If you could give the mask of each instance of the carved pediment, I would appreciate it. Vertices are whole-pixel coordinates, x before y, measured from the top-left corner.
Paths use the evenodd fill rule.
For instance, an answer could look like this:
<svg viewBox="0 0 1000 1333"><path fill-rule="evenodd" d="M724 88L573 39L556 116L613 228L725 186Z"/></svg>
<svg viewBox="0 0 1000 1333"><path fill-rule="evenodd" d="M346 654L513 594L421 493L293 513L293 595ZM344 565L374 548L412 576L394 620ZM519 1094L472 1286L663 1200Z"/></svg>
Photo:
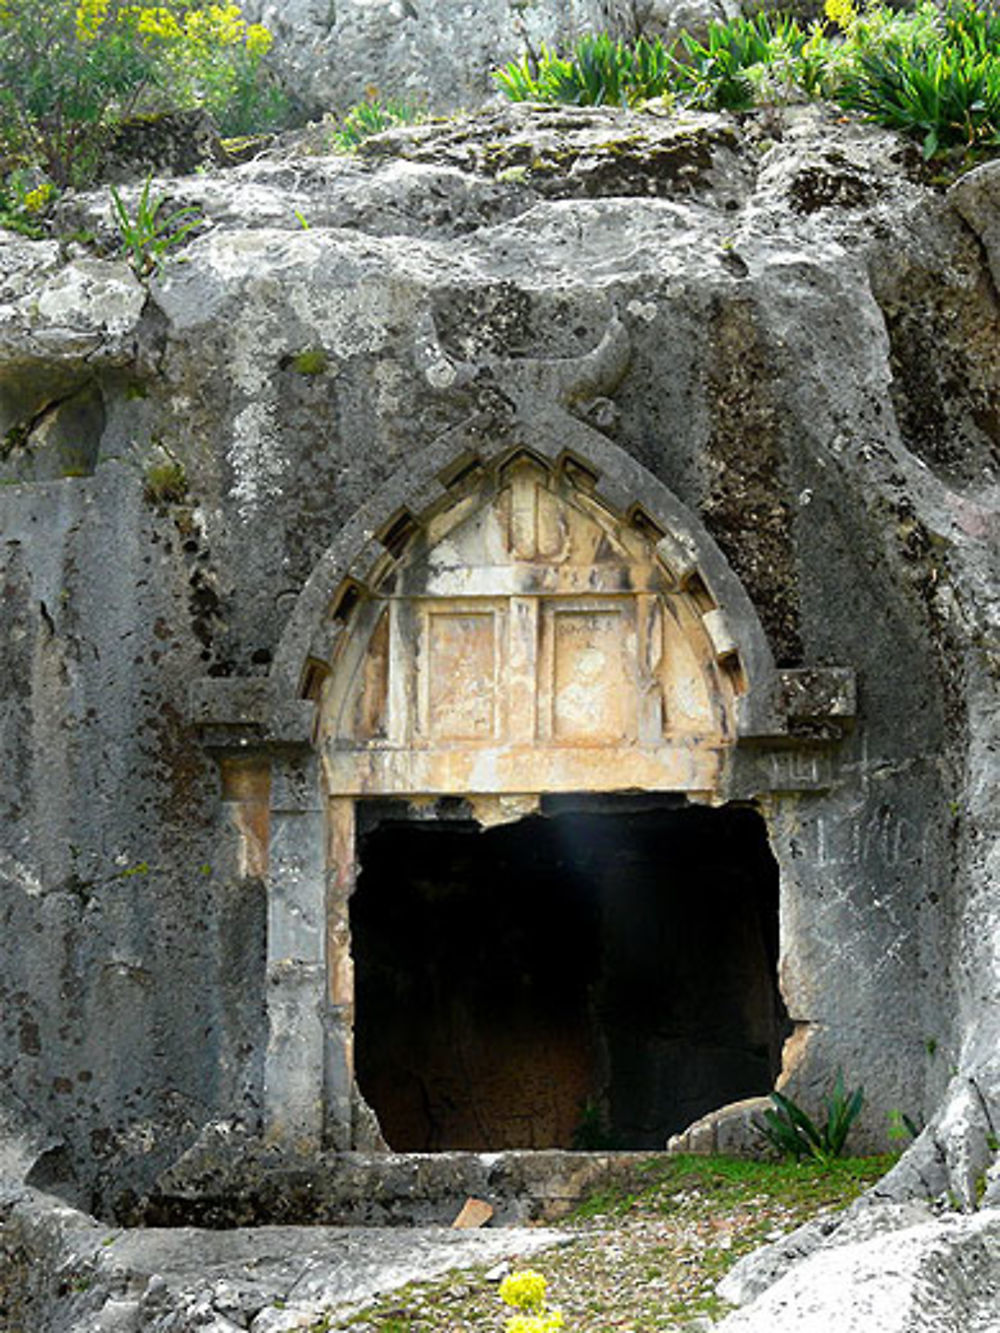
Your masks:
<svg viewBox="0 0 1000 1333"><path fill-rule="evenodd" d="M684 587L663 556L664 535L614 515L566 470L555 472L522 455L495 474L484 474L462 497L417 528L354 607L320 700L322 748L331 792L406 794L625 789L713 790L723 752L734 740L733 705L742 686L738 660L711 621L714 605L697 578Z"/></svg>

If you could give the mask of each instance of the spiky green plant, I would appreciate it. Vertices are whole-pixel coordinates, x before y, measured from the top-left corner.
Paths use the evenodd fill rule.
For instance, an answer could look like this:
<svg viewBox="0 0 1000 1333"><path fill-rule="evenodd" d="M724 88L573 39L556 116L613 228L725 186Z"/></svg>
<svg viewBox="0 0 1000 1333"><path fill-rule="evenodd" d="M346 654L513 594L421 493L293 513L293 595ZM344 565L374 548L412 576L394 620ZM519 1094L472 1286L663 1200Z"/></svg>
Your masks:
<svg viewBox="0 0 1000 1333"><path fill-rule="evenodd" d="M422 118L423 112L419 106L397 99L382 99L372 96L357 104L346 113L333 137L335 145L345 151L354 151L364 139L399 125L415 123Z"/></svg>
<svg viewBox="0 0 1000 1333"><path fill-rule="evenodd" d="M819 1125L793 1100L778 1092L769 1094L774 1108L765 1110L762 1117L754 1120L754 1126L781 1155L798 1159L811 1158L825 1164L843 1153L848 1134L864 1103L864 1092L861 1086L847 1093L842 1070L838 1070L833 1089L825 1100L825 1121Z"/></svg>
<svg viewBox="0 0 1000 1333"><path fill-rule="evenodd" d="M839 87L837 97L843 106L862 111L881 124L921 137L924 157L931 158L938 150L958 145L973 148L1000 144L1000 55L978 53L973 45L916 49L902 43L887 45L882 51L859 54L854 71Z"/></svg>
<svg viewBox="0 0 1000 1333"><path fill-rule="evenodd" d="M551 102L579 105L629 106L664 94L670 87L673 65L671 51L658 38L652 41L642 38L633 43L626 43L602 33L582 37L568 56L560 56L543 45L536 59L526 56L495 71L493 77L509 100Z"/></svg>
<svg viewBox="0 0 1000 1333"><path fill-rule="evenodd" d="M779 54L797 56L806 42L806 37L793 17L763 13L710 24L705 42L687 33L682 34L683 55L677 59L674 74L674 87L680 97L692 105L715 110L745 110L754 103L754 86L747 73L756 66L767 65Z"/></svg>
<svg viewBox="0 0 1000 1333"><path fill-rule="evenodd" d="M165 196L151 197L152 172L145 181L134 211L130 213L115 187L110 188L113 218L120 236L122 250L139 278L160 273L169 252L181 244L188 235L206 219L195 208L185 207L163 216L161 210L165 202Z"/></svg>

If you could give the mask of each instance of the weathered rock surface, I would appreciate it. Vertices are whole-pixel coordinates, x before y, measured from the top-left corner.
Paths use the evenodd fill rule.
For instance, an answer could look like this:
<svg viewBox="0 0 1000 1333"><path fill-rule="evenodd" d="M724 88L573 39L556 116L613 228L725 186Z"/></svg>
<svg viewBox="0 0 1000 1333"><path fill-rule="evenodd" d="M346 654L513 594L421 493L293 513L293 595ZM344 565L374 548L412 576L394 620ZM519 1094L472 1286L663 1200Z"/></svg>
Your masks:
<svg viewBox="0 0 1000 1333"><path fill-rule="evenodd" d="M382 137L357 158L264 159L230 171L162 183L174 201L204 209L204 231L146 287L115 256L0 234L0 755L0 1070L13 1124L33 1127L34 1181L107 1216L130 1209L216 1119L261 1128L269 1035L294 1036L302 1005L268 1016L267 897L236 765L223 778L190 721L189 688L202 679L243 682L246 715L224 719L237 758L293 608L332 546L381 486L405 487L416 460L474 422L488 442L511 418L490 365L590 354L617 313L630 353L612 398L558 409L640 464L701 518L753 603L779 667L851 667L859 684L853 734L809 739L800 764L779 769L763 746L758 791L781 876L781 987L795 1031L784 1060L791 1092L815 1110L838 1064L869 1093L858 1146L883 1144L886 1113L899 1108L928 1126L879 1191L889 1199L951 1194L966 1207L995 1199L1000 1090L998 579L1000 367L998 164L984 164L945 192L926 183L916 153L898 138L812 108L767 120L519 110ZM931 1262L983 1264L997 1249L992 1213L915 1237L914 1285ZM66 201L65 223L89 220L109 245L106 198ZM322 851L306 841L282 849L296 874L323 874ZM290 781L271 798L282 814L314 817L301 785ZM980 1308L956 1288L953 1306L975 1328ZM286 698L308 738L308 700ZM443 355L427 362L429 320Z"/></svg>
<svg viewBox="0 0 1000 1333"><path fill-rule="evenodd" d="M443 0L431 5L402 0L299 0L279 4L269 0L249 0L242 6L248 17L265 23L277 38L271 59L285 82L311 111L345 110L374 89L384 98L398 98L439 110L476 107L497 94L490 71L544 45L561 50L571 47L584 33L604 31L632 40L639 32L672 40L683 29L703 33L710 19L725 18L739 11L735 0L565 0L561 3L488 0L473 4L457 0Z"/></svg>
<svg viewBox="0 0 1000 1333"><path fill-rule="evenodd" d="M726 1333L752 1333L756 1330L814 1330L834 1326L859 1333L947 1333L951 1330L983 1333L996 1328L1000 1288L1000 1214L994 1208L976 1214L928 1220L913 1220L913 1210L883 1209L864 1209L836 1230L830 1239L812 1249L743 1309L725 1319L719 1326ZM722 1298L740 1303L748 1296L747 1268L739 1265L719 1286ZM755 1255L743 1264L759 1272L762 1260Z"/></svg>
<svg viewBox="0 0 1000 1333"><path fill-rule="evenodd" d="M562 1240L559 1232L543 1229L457 1231L442 1227L386 1228L267 1227L223 1232L188 1228L115 1230L31 1190L15 1199L0 1197L0 1315L4 1327L31 1329L43 1333L185 1333L194 1328L226 1333L239 1329L259 1333L308 1328L330 1311L357 1308L386 1292L454 1270L502 1260L522 1260Z"/></svg>

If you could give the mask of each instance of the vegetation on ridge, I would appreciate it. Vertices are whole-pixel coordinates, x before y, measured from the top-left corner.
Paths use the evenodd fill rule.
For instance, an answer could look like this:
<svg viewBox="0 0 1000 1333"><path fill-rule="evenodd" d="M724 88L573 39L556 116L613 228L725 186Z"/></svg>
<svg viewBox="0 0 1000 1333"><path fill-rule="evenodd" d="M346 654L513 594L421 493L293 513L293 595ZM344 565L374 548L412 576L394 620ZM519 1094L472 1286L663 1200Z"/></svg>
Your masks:
<svg viewBox="0 0 1000 1333"><path fill-rule="evenodd" d="M764 13L711 24L704 42L687 33L669 47L643 39L631 44L600 35L583 37L568 56L544 48L494 71L497 84L511 100L569 103L579 105L636 105L657 97L701 109L740 111L756 106L822 98L867 115L879 123L920 137L926 158L956 145L970 151L1000 147L1000 11L968 0L953 0L943 11L931 0L923 0L911 11L899 11L871 0L862 10L851 0L827 0L824 17L804 29L794 17Z"/></svg>
<svg viewBox="0 0 1000 1333"><path fill-rule="evenodd" d="M99 173L102 159L121 127L138 116L153 124L178 111L201 109L210 114L221 133L240 134L279 122L286 112L287 100L264 62L273 40L266 27L245 20L238 4L169 0L153 5L116 0L0 0L0 225L33 237L43 234L45 217L60 189L89 183Z"/></svg>
<svg viewBox="0 0 1000 1333"><path fill-rule="evenodd" d="M569 1244L531 1256L531 1267L544 1273L543 1305L550 1298L571 1333L607 1333L608 1327L623 1327L643 1333L689 1328L722 1316L728 1309L715 1293L716 1285L737 1259L812 1218L841 1210L880 1178L896 1158L838 1159L826 1165L812 1161L770 1163L725 1157L676 1155L648 1162L644 1182L637 1191L606 1191L590 1198L565 1225L572 1238ZM342 1329L357 1333L465 1333L501 1333L506 1323L496 1284L481 1271L471 1271L397 1290L354 1315L332 1314L313 1326L311 1333L329 1333Z"/></svg>

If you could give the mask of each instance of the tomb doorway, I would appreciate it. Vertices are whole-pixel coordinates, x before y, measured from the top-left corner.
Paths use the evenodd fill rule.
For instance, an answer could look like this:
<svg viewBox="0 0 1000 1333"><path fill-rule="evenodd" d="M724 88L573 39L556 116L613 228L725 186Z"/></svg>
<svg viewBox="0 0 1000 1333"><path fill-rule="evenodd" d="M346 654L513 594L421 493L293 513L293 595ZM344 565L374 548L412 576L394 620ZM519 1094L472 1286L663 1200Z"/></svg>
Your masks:
<svg viewBox="0 0 1000 1333"><path fill-rule="evenodd" d="M376 1102L391 1147L613 1140L627 1146L656 1145L699 1113L770 1086L803 1056L802 1019L778 1060L786 1023L775 975L779 950L778 874L765 837L785 797L827 791L837 778L833 748L855 715L853 673L834 667L777 668L753 604L707 532L659 481L614 445L568 419L548 420L489 439L470 427L429 448L345 525L297 597L267 680L204 681L191 699L206 744L221 746L224 790L246 868L267 878L268 1038L263 1071L264 1130L268 1140L313 1148L369 1150L383 1141L365 1096ZM464 969L489 976L500 956L528 958L527 1001L513 1004L519 976L509 970L483 999L470 981L460 996L465 1025L478 1038L502 1028L534 1069L562 1069L561 1092L528 1135L492 1121L503 1096L490 1096L487 1132L467 1128L484 1111L458 1098L459 1114L398 1113L377 1089L408 1037L371 980L395 970L396 1011L428 1007L409 961L425 956L437 988ZM794 999L810 979L795 951L797 877L781 860L781 993ZM666 975L682 979L691 1019L664 999ZM524 1016L541 1012L554 1056L540 1052ZM623 940L645 946L643 968L628 968ZM546 924L537 947L522 932L530 912ZM731 1083L712 1051L737 1049ZM483 962L477 951L493 936L510 942ZM450 1031L437 1002L433 1041ZM427 885L460 908L449 916Z"/></svg>
<svg viewBox="0 0 1000 1333"><path fill-rule="evenodd" d="M415 817L405 802L358 803L359 873L351 907L355 987L354 1058L359 1091L376 1114L389 1147L397 1151L540 1149L654 1149L709 1109L771 1089L780 1067L787 1017L777 984L778 874L759 813L747 806L712 809L667 796L568 796L544 800L539 814L483 830L462 802L445 803L439 817Z"/></svg>

